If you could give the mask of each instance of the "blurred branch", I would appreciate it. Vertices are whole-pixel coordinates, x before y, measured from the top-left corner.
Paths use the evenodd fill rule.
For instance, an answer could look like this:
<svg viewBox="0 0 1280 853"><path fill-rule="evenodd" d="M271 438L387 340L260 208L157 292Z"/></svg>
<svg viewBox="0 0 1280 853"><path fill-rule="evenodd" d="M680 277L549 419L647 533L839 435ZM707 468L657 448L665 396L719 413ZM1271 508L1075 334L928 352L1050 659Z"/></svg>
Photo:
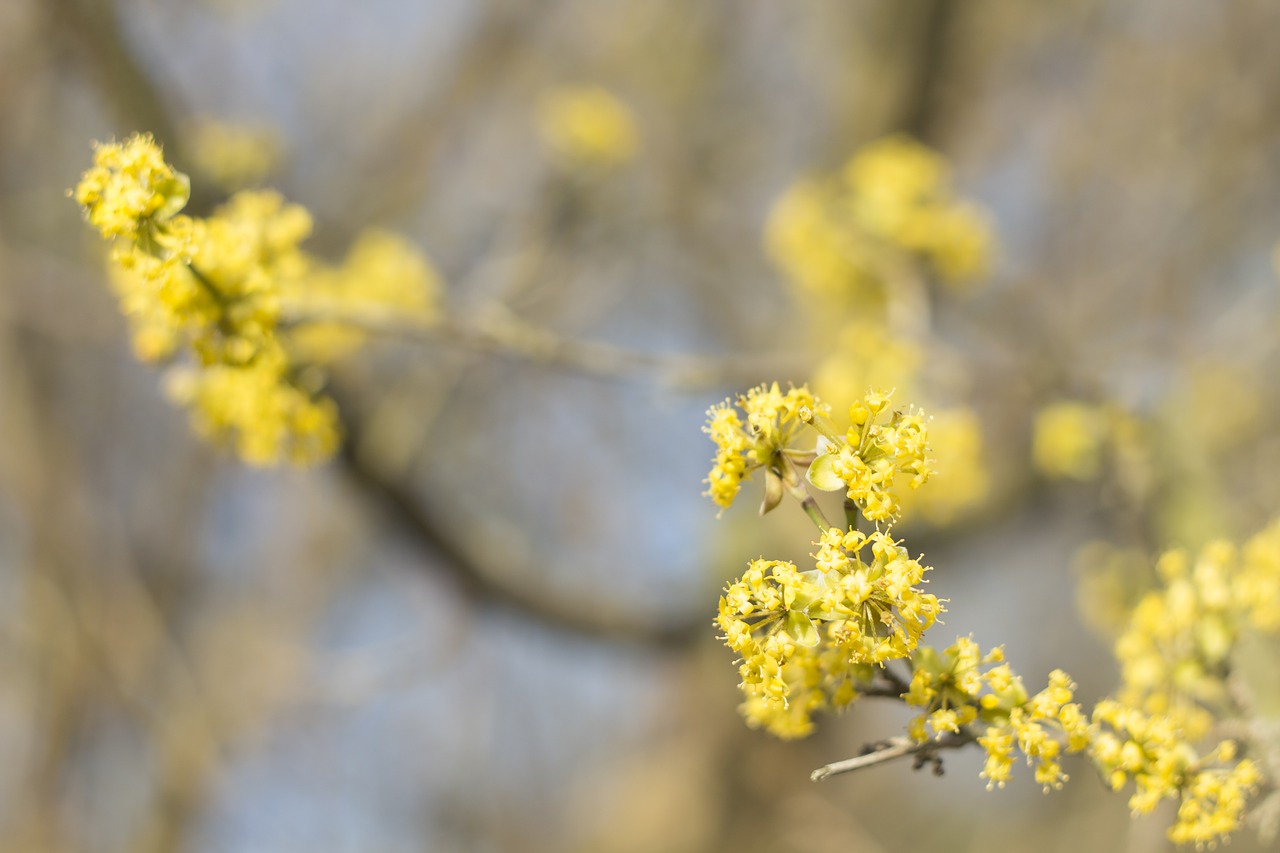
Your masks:
<svg viewBox="0 0 1280 853"><path fill-rule="evenodd" d="M533 618L554 629L599 640L672 651L686 648L712 636L710 615L701 609L665 623L646 621L590 601L579 601L545 583L521 584L495 577L446 532L436 516L423 507L407 481L386 475L360 453L360 427L349 419L344 425L348 436L339 460L348 479L392 520L438 557L430 566L453 582L460 593L473 604L504 607Z"/></svg>
<svg viewBox="0 0 1280 853"><path fill-rule="evenodd" d="M600 343L568 339L523 321L498 304L490 304L489 316L466 322L453 318L417 318L375 305L357 305L308 299L304 304L285 304L283 325L332 324L358 329L377 335L414 341L435 341L487 353L513 356L536 363L558 366L579 373L613 379L653 379L677 388L700 388L735 381L757 382L766 374L799 370L812 361L792 353L760 355L752 354L717 357L646 352Z"/></svg>
<svg viewBox="0 0 1280 853"><path fill-rule="evenodd" d="M935 123L948 60L947 49L956 5L949 0L928 0L919 4L916 14L916 51L908 88L904 96L898 125L900 129L929 144L934 144Z"/></svg>

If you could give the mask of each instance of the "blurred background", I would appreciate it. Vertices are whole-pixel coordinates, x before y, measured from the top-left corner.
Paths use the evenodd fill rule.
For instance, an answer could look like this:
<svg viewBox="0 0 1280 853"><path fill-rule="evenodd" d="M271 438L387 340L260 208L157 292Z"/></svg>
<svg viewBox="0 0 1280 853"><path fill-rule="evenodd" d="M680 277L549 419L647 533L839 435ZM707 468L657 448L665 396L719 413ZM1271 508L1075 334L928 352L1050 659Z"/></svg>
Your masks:
<svg viewBox="0 0 1280 853"><path fill-rule="evenodd" d="M782 743L741 723L733 662L711 625L719 589L757 555L804 559L812 529L793 505L757 520L758 485L721 518L701 492L713 449L700 430L707 407L762 380L805 382L835 346L820 303L794 291L764 245L770 210L796 179L837 170L864 143L905 132L943 153L958 193L985 209L998 242L984 280L964 293L929 288L925 372L939 397L976 415L983 438L983 495L963 511L901 528L934 569L931 591L952 600L935 642L970 633L984 646L1000 644L1031 686L1062 666L1092 701L1114 688L1107 615L1144 577L1152 550L1252 532L1280 510L1280 399L1275 378L1280 293L1270 259L1280 231L1280 7L1268 2L839 0L784 4L750 0L431 0L131 0L4 0L0 11L0 851L457 851L1164 850L1168 812L1136 822L1083 761L1065 790L1044 797L1024 767L1005 791L984 791L979 753L948 754L942 779L900 764L813 785L808 772L902 730L903 710L868 700L802 742ZM431 257L458 318L509 312L565 338L716 366L685 382L641 365L618 376L447 340L380 341L333 371L349 441L335 460L314 470L254 470L198 438L164 395L159 372L136 361L104 272L104 249L66 193L91 160L91 142L150 130L194 184L193 210L211 210L239 180L263 182L314 213L313 253L335 259L370 225L400 233ZM630 153L606 169L565 167L538 120L547 92L584 84L612 92L634 128ZM1064 484L1034 470L1033 427L1047 404L1076 399L1139 425L1105 448L1103 470Z"/></svg>

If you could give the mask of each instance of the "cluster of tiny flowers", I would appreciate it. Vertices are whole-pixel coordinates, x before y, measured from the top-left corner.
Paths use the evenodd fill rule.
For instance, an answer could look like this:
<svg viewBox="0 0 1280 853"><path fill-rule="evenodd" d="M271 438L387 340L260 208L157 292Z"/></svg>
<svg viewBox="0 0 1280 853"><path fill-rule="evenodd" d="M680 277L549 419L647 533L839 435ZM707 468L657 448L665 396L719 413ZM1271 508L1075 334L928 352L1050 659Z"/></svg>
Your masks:
<svg viewBox="0 0 1280 853"><path fill-rule="evenodd" d="M825 491L844 489L848 498L856 503L866 518L878 522L892 522L900 511L900 500L894 490L896 479L905 478L913 489L926 483L931 475L927 428L922 414L892 410L886 422L878 422L881 415L889 410L891 392L873 391L849 408L850 426L844 436L827 435L828 447L812 463L808 472L809 483Z"/></svg>
<svg viewBox="0 0 1280 853"><path fill-rule="evenodd" d="M783 271L804 289L821 297L851 297L860 302L881 302L904 266L916 259L925 261L943 281L958 285L975 279L986 270L992 237L984 215L976 208L956 198L950 189L946 166L938 154L904 136L892 136L873 143L856 152L839 175L798 182L776 203L767 232L767 247Z"/></svg>
<svg viewBox="0 0 1280 853"><path fill-rule="evenodd" d="M1105 700L1097 704L1093 716L1096 729L1089 752L1109 786L1118 791L1131 780L1136 784L1128 805L1135 815L1150 813L1163 799L1179 800L1178 817L1167 833L1175 843L1214 844L1239 828L1247 797L1262 779L1257 766L1249 759L1237 760L1234 743L1225 740L1203 759L1185 739L1181 724L1169 714L1149 714L1120 702Z"/></svg>
<svg viewBox="0 0 1280 853"><path fill-rule="evenodd" d="M971 733L975 723L985 725L984 733L976 738L988 755L981 775L988 780L988 787L1003 787L1011 777L1016 748L1034 768L1036 781L1047 789L1060 788L1067 778L1061 767L1061 755L1083 751L1090 743L1090 723L1078 704L1072 701L1075 686L1063 671L1051 672L1047 688L1030 697L1020 679L1003 660L1003 650L998 647L983 655L974 640L962 637L941 653L922 646L912 658L913 672L909 690L902 698L910 705L924 709L909 725L908 732L918 743L949 733Z"/></svg>
<svg viewBox="0 0 1280 853"><path fill-rule="evenodd" d="M1011 695L1025 694L1019 679L1006 669L996 667L994 681L988 680L994 692L982 697L984 711L993 721L978 742L988 751L983 773L989 785L1003 785L1011 773L1005 744L1012 740L1034 768L1035 780L1047 790L1061 787L1068 777L1062 770L1061 755L1084 751L1090 744L1091 732L1088 717L1073 699L1075 686L1066 673L1056 670L1050 673L1047 687L1020 704L1010 704ZM998 687L1010 684L1002 695Z"/></svg>
<svg viewBox="0 0 1280 853"><path fill-rule="evenodd" d="M1110 431L1109 425L1110 417L1106 408L1079 402L1061 401L1045 407L1038 413L1034 424L1032 453L1035 467L1049 478L1062 479L1092 480L1101 474L1105 444Z"/></svg>
<svg viewBox="0 0 1280 853"><path fill-rule="evenodd" d="M281 151L281 140L269 129L203 118L190 127L191 155L200 173L207 176L221 188L232 191L260 184L279 163Z"/></svg>
<svg viewBox="0 0 1280 853"><path fill-rule="evenodd" d="M412 318L428 324L439 318L443 285L437 272L418 249L397 235L371 228L359 234L340 266L328 267L314 263L307 279L286 279L281 282L281 300L284 305L302 307L322 305L339 317L358 314L363 310L393 311L397 318ZM339 321L315 322L291 327L288 336L291 352L299 359L311 363L326 364L351 354L365 342L366 336L358 327Z"/></svg>
<svg viewBox="0 0 1280 853"><path fill-rule="evenodd" d="M555 89L543 95L538 103L538 125L544 142L562 166L571 171L596 171L612 169L625 164L634 157L638 148L638 136L631 112L625 104L605 89L595 86L577 86Z"/></svg>
<svg viewBox="0 0 1280 853"><path fill-rule="evenodd" d="M755 560L741 578L729 585L721 599L717 621L727 645L739 654L742 688L747 699L742 709L750 722L787 738L809 734L813 711L843 708L856 698L858 684L869 682L877 668L891 660L909 657L943 609L942 601L920 589L927 569L888 535L830 528L821 536L813 570L802 572L791 562Z"/></svg>
<svg viewBox="0 0 1280 853"><path fill-rule="evenodd" d="M159 147L149 135L135 135L124 142L98 146L93 165L73 192L90 221L106 238L112 239L113 280L123 310L133 323L135 352L145 361L166 361L185 354L184 362L175 367L169 386L174 399L189 407L198 430L234 447L249 463L265 465L286 461L308 465L333 454L341 437L336 406L322 391L322 377L299 360L291 330L283 327L281 301L291 295L321 293L335 276L299 248L313 227L309 212L269 191L240 191L206 219L178 215L188 196L189 181L165 162Z"/></svg>
<svg viewBox="0 0 1280 853"><path fill-rule="evenodd" d="M1099 703L1093 714L1097 732L1090 754L1111 786L1118 790L1132 779L1136 789L1129 802L1134 813L1149 813L1161 799L1179 799L1178 818L1168 833L1177 843L1213 844L1239 827L1248 794L1256 788L1261 778L1260 770L1250 759L1238 759L1235 743L1222 740L1202 759L1194 744L1209 735L1215 720L1213 709L1227 706L1229 693L1225 681L1231 667L1230 658L1245 628L1274 633L1280 626L1280 521L1249 539L1241 549L1226 541L1209 542L1194 558L1182 549L1168 552L1156 563L1161 585L1138 601L1115 645L1123 682L1115 698Z"/></svg>
<svg viewBox="0 0 1280 853"><path fill-rule="evenodd" d="M184 207L189 197L189 181L164 161L162 153L150 135L135 135L123 143L96 146L93 166L85 172L74 192L74 198L85 208L87 220L106 237L137 238L141 227L164 222Z"/></svg>
<svg viewBox="0 0 1280 853"><path fill-rule="evenodd" d="M1152 713L1173 714L1190 738L1206 733L1213 717L1206 709L1222 702L1227 692L1223 679L1241 631L1248 627L1268 633L1280 629L1280 521L1248 540L1242 549L1222 539L1204 546L1194 560L1183 550L1168 551L1156 564L1162 585L1144 596L1134 607L1126 627L1116 643L1115 652L1121 666L1123 686L1118 698L1125 704Z"/></svg>
<svg viewBox="0 0 1280 853"><path fill-rule="evenodd" d="M753 388L733 402L728 400L709 409L704 430L716 445L717 451L713 466L706 480L708 491L704 493L722 508L730 507L741 488L741 484L755 469L777 467L780 453L790 446L808 419L828 412L827 407L815 398L804 385L782 393L777 382Z"/></svg>

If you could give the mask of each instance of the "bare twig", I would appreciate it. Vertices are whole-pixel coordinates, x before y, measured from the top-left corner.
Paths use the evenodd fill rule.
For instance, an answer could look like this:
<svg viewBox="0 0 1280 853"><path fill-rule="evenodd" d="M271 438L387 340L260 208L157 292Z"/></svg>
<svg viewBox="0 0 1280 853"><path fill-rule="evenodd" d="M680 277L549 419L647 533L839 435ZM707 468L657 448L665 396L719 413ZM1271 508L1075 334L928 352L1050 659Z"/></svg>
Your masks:
<svg viewBox="0 0 1280 853"><path fill-rule="evenodd" d="M810 776L813 781L820 781L830 777L874 766L908 756L918 756L918 762L926 761L942 750L962 748L976 741L970 733L962 729L959 733L950 733L934 740L919 743L905 736L897 737L872 746L871 750L862 755L829 764L815 770Z"/></svg>

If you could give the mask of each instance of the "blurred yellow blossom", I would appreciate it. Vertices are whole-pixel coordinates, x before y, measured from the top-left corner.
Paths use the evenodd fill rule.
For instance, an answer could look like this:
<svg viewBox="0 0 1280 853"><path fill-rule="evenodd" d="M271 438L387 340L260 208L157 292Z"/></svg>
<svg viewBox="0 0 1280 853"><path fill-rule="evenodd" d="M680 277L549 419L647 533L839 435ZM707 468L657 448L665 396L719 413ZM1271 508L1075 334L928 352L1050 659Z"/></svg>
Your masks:
<svg viewBox="0 0 1280 853"><path fill-rule="evenodd" d="M912 489L900 493L900 512L905 520L920 520L938 526L955 523L981 505L987 498L990 485L989 465L985 455L981 424L976 414L970 409L932 410L928 422L928 436L931 459L929 464L936 464L939 474L930 476L928 489Z"/></svg>
<svg viewBox="0 0 1280 853"><path fill-rule="evenodd" d="M134 325L134 348L141 359L152 361L186 358L170 376L170 396L189 408L198 431L231 446L250 464L311 463L328 458L339 444L340 429L336 406L323 390L324 376L317 371L314 340L325 335L296 321L284 328L282 305L287 299L295 306L317 297L348 311L354 304L375 304L422 318L432 318L438 306L439 280L423 256L393 236L372 231L357 241L345 263L335 271L301 249L312 228L311 214L272 191L239 191L205 219L178 214L188 197L188 182L166 163L152 137L137 134L126 141L98 146L93 163L73 193L91 223L112 241L112 278L122 309ZM325 321L331 336L328 358L349 350L361 341L360 335L333 330L343 317L330 311Z"/></svg>
<svg viewBox="0 0 1280 853"><path fill-rule="evenodd" d="M571 170L609 169L625 164L634 158L639 145L635 122L630 109L612 93L598 86L574 86L554 89L543 94L539 99L537 109L538 127L544 142L558 160Z"/></svg>
<svg viewBox="0 0 1280 853"><path fill-rule="evenodd" d="M917 275L916 264L923 263L944 282L955 287L979 279L987 270L993 241L985 215L976 207L954 197L944 162L936 152L900 134L872 142L856 152L838 175L802 180L788 189L774 207L765 235L769 253L789 279L814 296L847 299L865 308L886 305L895 288L905 286Z"/></svg>
<svg viewBox="0 0 1280 853"><path fill-rule="evenodd" d="M284 461L304 465L329 457L336 451L341 437L336 405L326 396L307 393L288 375L289 363L279 346L272 346L245 365L215 364L204 369L180 368L170 375L168 389L173 399L191 409L193 420L198 430L216 442L230 444L245 461L254 465L269 465Z"/></svg>
<svg viewBox="0 0 1280 853"><path fill-rule="evenodd" d="M1034 425L1032 455L1037 469L1049 477L1088 480L1096 478L1102 471L1104 448L1109 435L1109 416L1106 408L1078 402L1064 401L1048 405L1037 414Z"/></svg>
<svg viewBox="0 0 1280 853"><path fill-rule="evenodd" d="M844 408L856 402L869 387L892 388L903 394L910 394L924 360L924 353L914 340L893 334L884 324L858 316L845 322L836 335L834 345L815 369L812 384L816 392L836 408Z"/></svg>
<svg viewBox="0 0 1280 853"><path fill-rule="evenodd" d="M280 158L281 143L278 135L270 129L213 119L202 119L193 124L189 133L191 139L190 152L198 172L205 174L222 189L232 191L260 184L275 168Z"/></svg>
<svg viewBox="0 0 1280 853"><path fill-rule="evenodd" d="M393 233L371 229L360 234L339 266L314 270L309 278L282 284L282 299L292 307L303 309L315 305L334 314L358 313L365 308L394 310L396 315L428 323L438 318L441 310L443 287L438 273L421 251ZM292 328L288 336L290 348L299 357L311 362L327 363L350 354L364 343L367 335L357 327L340 321L314 322Z"/></svg>
<svg viewBox="0 0 1280 853"><path fill-rule="evenodd" d="M1096 731L1090 753L1109 786L1118 791L1132 780L1136 785L1128 805L1135 814L1148 814L1165 798L1179 801L1176 820L1167 833L1178 844L1215 845L1240 827L1247 797L1261 781L1261 774L1252 760L1237 758L1235 745L1229 741L1220 742L1207 756L1201 757L1182 732L1179 721L1164 714L1150 714L1111 699L1097 704L1093 715Z"/></svg>

